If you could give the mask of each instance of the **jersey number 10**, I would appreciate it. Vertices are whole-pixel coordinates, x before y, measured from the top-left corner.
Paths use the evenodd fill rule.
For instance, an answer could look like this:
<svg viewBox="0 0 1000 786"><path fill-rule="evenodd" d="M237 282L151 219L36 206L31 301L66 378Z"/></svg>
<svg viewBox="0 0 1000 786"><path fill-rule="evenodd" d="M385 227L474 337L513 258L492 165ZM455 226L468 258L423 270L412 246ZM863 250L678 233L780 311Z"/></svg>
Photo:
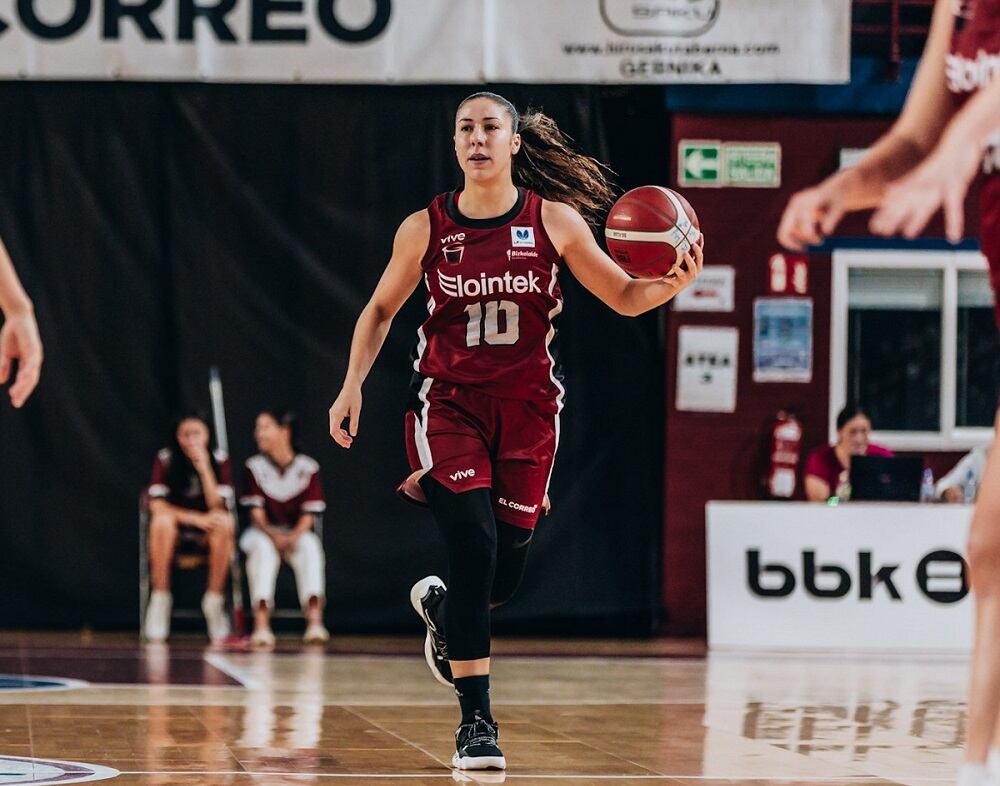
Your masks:
<svg viewBox="0 0 1000 786"><path fill-rule="evenodd" d="M494 346L515 344L519 337L519 308L516 302L504 300L468 305L465 310L469 317L467 328L467 347L475 347L484 342Z"/></svg>

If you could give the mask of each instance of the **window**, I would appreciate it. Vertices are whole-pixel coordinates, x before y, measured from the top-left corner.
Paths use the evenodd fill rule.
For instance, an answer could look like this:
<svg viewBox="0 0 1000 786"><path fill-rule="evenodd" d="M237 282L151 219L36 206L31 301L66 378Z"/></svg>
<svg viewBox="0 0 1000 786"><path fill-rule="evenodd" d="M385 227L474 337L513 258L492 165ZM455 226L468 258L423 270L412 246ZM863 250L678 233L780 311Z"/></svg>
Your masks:
<svg viewBox="0 0 1000 786"><path fill-rule="evenodd" d="M831 354L831 397L830 430L833 439L836 414L848 400L857 401L871 413L877 441L897 449L962 449L989 441L996 404L1000 350L993 314L993 301L984 258L976 252L882 251L836 251L834 255Z"/></svg>

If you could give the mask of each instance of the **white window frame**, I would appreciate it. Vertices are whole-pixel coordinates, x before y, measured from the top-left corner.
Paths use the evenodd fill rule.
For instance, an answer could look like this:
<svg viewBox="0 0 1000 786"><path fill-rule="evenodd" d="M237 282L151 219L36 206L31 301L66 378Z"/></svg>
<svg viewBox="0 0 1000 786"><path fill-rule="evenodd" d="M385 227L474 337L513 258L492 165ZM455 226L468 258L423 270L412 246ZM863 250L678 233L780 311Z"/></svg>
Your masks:
<svg viewBox="0 0 1000 786"><path fill-rule="evenodd" d="M942 339L940 409L942 430L934 432L872 431L872 440L895 450L920 450L941 451L964 450L990 443L993 438L993 429L989 427L956 427L958 300L958 276L961 271L989 271L985 258L979 251L913 250L834 250L832 259L829 440L836 442L836 416L846 404L849 273L850 269L930 269L942 271Z"/></svg>

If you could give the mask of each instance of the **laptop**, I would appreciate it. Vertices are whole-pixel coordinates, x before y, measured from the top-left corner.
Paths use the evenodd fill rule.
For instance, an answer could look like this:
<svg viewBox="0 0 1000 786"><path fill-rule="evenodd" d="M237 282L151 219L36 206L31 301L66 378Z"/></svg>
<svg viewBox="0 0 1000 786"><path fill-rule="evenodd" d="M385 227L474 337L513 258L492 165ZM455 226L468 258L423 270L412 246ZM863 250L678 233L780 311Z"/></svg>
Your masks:
<svg viewBox="0 0 1000 786"><path fill-rule="evenodd" d="M861 501L919 501L922 476L924 463L921 457L852 456L850 469L851 499Z"/></svg>

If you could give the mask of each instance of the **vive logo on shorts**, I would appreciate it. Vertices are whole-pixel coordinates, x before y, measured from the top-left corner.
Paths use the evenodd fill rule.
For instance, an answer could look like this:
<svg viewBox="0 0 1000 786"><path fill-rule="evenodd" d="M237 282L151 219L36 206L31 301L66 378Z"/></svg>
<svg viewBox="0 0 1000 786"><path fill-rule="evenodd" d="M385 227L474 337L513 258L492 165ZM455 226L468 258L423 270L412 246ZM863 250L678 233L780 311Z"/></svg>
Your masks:
<svg viewBox="0 0 1000 786"><path fill-rule="evenodd" d="M460 470L450 475L450 479L454 482L465 479L474 478L476 473L474 467L466 470Z"/></svg>
<svg viewBox="0 0 1000 786"><path fill-rule="evenodd" d="M511 227L511 242L513 247L524 247L535 248L535 240L533 227L516 227Z"/></svg>

